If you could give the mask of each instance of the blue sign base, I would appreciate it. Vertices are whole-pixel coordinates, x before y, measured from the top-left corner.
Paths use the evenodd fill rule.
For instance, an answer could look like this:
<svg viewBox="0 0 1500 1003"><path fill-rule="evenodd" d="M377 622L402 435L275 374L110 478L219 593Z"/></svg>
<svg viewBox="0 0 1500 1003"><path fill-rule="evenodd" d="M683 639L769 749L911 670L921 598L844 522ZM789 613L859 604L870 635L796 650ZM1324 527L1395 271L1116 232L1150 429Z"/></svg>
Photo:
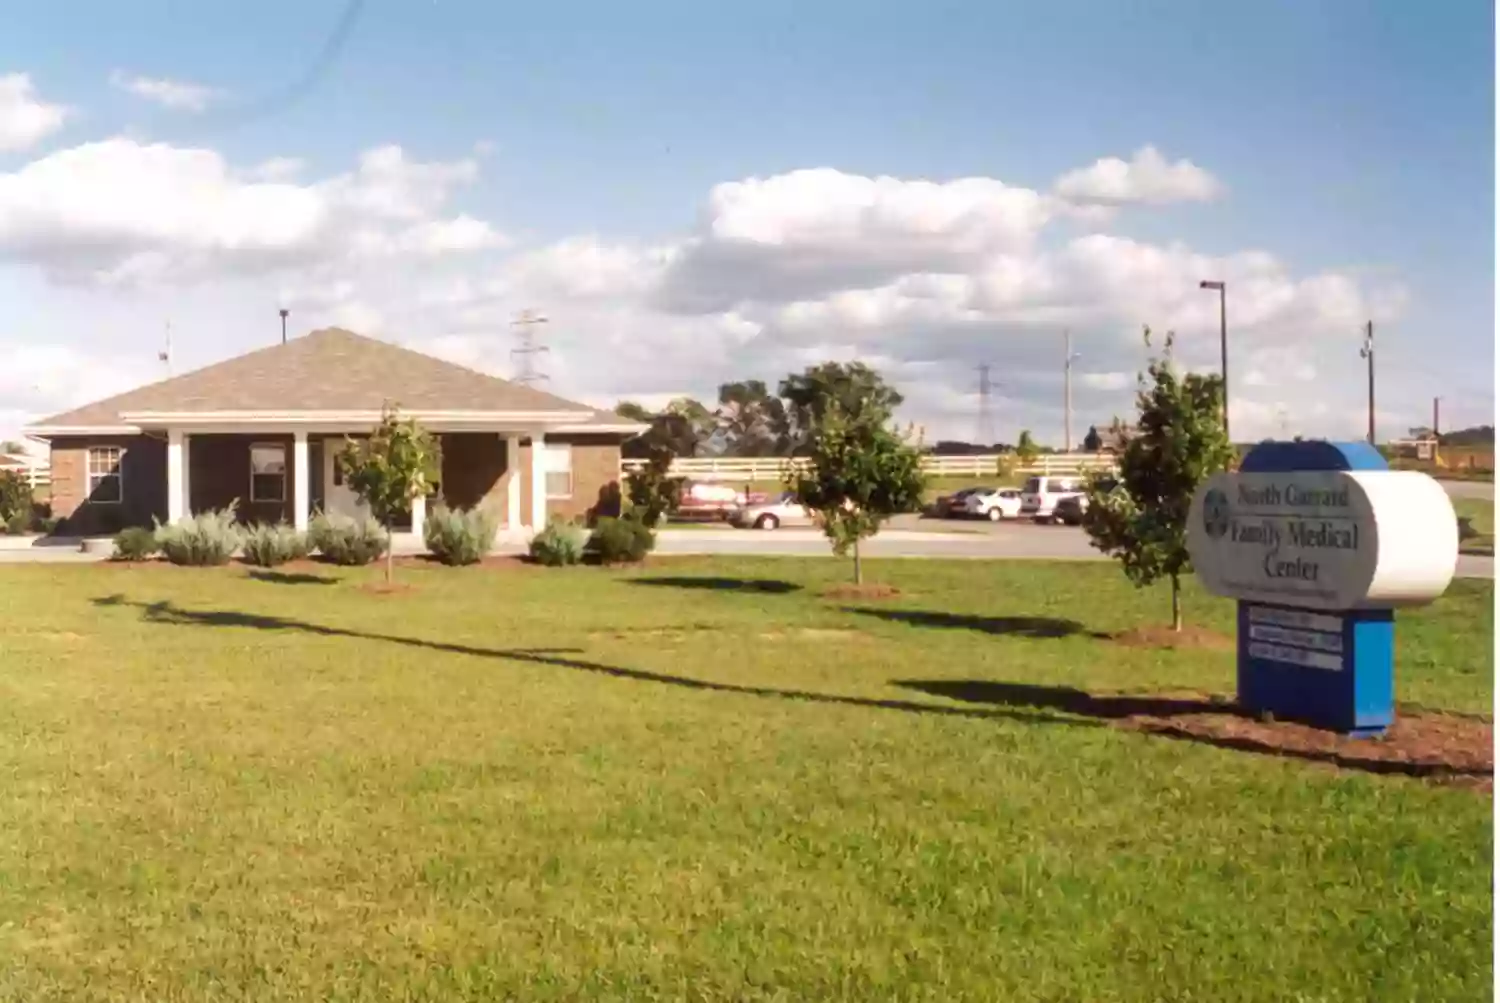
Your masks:
<svg viewBox="0 0 1500 1003"><path fill-rule="evenodd" d="M1358 610L1332 613L1241 600L1238 605L1238 701L1251 714L1264 714L1354 736L1368 736L1382 734L1394 721L1394 621L1391 609Z"/></svg>

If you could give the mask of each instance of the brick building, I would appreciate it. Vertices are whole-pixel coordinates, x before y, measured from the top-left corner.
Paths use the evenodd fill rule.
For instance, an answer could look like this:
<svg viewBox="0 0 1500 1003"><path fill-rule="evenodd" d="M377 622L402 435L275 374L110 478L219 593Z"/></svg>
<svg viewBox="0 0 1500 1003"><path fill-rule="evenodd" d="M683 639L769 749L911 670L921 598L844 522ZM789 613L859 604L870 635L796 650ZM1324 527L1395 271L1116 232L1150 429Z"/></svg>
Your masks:
<svg viewBox="0 0 1500 1003"><path fill-rule="evenodd" d="M621 444L645 428L602 411L377 340L332 327L38 421L27 433L50 442L53 514L65 520L65 531L77 535L111 532L237 503L245 521L279 521L305 529L313 511L358 515L363 507L344 482L334 458L347 437L368 433L390 404L437 436L443 452L437 501L454 508L489 507L509 535L536 532L551 518L581 519L618 512ZM420 537L429 500L418 500L402 529Z"/></svg>

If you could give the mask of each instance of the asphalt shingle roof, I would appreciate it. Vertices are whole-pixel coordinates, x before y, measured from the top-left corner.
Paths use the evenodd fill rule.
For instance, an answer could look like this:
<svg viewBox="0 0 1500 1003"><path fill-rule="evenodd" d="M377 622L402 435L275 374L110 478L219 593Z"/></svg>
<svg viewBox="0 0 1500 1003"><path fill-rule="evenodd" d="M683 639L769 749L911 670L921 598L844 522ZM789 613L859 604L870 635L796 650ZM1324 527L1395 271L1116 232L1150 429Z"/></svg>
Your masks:
<svg viewBox="0 0 1500 1003"><path fill-rule="evenodd" d="M587 412L594 416L579 423L618 424L623 419L527 386L513 383L386 342L336 328L327 328L47 418L39 426L104 426L122 423L121 414L142 411L177 412L254 411L278 412L317 411L378 411L389 402L407 411L556 411Z"/></svg>

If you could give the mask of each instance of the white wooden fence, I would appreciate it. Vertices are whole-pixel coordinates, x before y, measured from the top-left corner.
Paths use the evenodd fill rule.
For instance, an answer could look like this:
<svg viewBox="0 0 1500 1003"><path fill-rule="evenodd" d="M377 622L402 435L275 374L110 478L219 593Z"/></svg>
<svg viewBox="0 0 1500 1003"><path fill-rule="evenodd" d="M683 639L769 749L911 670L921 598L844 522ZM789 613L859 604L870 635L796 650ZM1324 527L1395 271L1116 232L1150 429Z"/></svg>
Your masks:
<svg viewBox="0 0 1500 1003"><path fill-rule="evenodd" d="M50 485L51 481L50 472L50 466L46 461L34 464L7 464L0 466L0 470L15 472L27 481L28 485L33 489Z"/></svg>
<svg viewBox="0 0 1500 1003"><path fill-rule="evenodd" d="M806 461L798 458L771 457L761 458L726 457L675 458L671 470L672 475L707 480L719 480L739 482L779 480L787 468L799 466ZM1074 453L1070 454L1041 454L1032 464L1013 468L1016 473L1028 475L1069 475L1114 469L1115 459L1110 454ZM978 478L994 478L1001 455L1014 459L1014 454L986 454L969 456L923 456L922 471L933 476L970 476ZM645 466L646 460L624 459L621 466L627 473Z"/></svg>

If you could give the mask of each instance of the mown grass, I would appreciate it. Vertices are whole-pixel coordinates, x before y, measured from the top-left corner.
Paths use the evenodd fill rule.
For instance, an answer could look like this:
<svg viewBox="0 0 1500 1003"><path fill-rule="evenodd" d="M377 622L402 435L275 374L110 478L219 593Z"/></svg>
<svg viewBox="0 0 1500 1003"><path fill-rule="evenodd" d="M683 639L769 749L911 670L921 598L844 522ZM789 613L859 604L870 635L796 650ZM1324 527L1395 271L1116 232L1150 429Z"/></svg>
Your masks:
<svg viewBox="0 0 1500 1003"><path fill-rule="evenodd" d="M1470 538L1460 540L1460 549L1462 553L1493 557L1494 551L1494 499L1462 498L1453 498L1452 502L1457 515L1462 519L1469 519L1470 529L1476 534Z"/></svg>
<svg viewBox="0 0 1500 1003"><path fill-rule="evenodd" d="M1058 690L1233 689L1232 655L1123 648L1090 635L1162 619L1166 594L1131 590L1108 564L868 561L871 574L903 591L884 603L821 598L848 570L836 561L682 559L638 570L402 570L409 592L376 596L361 589L377 572L17 566L0 569L0 998L22 1000L1449 1000L1485 998L1491 987L1490 800L1472 792L1125 732L1062 710ZM1440 604L1400 616L1399 693L1406 702L1477 713L1491 706L1492 584L1460 580ZM1228 632L1231 607L1188 589L1189 619ZM965 681L1010 683L1004 703L934 697Z"/></svg>

